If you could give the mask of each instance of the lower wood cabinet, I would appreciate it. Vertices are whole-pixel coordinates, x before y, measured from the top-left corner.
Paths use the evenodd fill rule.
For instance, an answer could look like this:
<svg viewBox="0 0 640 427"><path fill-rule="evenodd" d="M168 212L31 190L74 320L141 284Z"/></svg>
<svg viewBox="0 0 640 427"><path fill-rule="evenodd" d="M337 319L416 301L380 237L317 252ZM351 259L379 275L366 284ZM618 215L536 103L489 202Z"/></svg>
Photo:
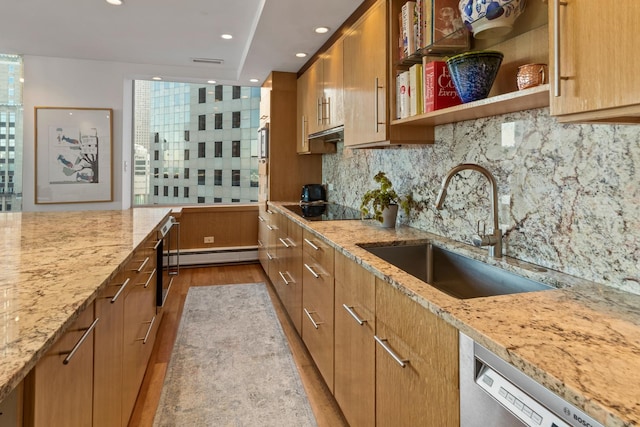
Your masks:
<svg viewBox="0 0 640 427"><path fill-rule="evenodd" d="M369 427L375 425L375 343L374 339L375 327L375 276L342 254L336 252L335 259L335 354L334 397L341 408L346 419L351 427Z"/></svg>
<svg viewBox="0 0 640 427"><path fill-rule="evenodd" d="M302 330L302 252L303 234L302 227L290 220L285 215L280 215L279 228L279 243L277 247L278 267L278 276L273 283L278 295L298 333L301 334Z"/></svg>
<svg viewBox="0 0 640 427"><path fill-rule="evenodd" d="M376 426L384 427L389 426L459 426L458 334L456 329L384 281L376 278Z"/></svg>
<svg viewBox="0 0 640 427"><path fill-rule="evenodd" d="M93 304L84 310L64 334L39 361L24 380L24 396L25 402L24 425L30 427L35 426L52 427L50 426L83 427L91 426L93 414L92 409L93 381L94 329L100 319L94 319Z"/></svg>

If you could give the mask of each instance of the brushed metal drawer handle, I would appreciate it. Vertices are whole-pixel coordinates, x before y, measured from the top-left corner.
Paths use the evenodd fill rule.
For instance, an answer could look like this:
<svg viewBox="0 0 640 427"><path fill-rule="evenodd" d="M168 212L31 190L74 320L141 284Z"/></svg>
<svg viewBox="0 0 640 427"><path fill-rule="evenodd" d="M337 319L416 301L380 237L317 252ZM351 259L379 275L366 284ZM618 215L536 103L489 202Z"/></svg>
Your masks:
<svg viewBox="0 0 640 427"><path fill-rule="evenodd" d="M127 278L120 288L113 297L110 302L113 304L114 303L115 303L118 298L122 293L126 287L129 283L130 282L130 278Z"/></svg>
<svg viewBox="0 0 640 427"><path fill-rule="evenodd" d="M142 263L139 268L132 270L139 273L141 272L149 261L151 259L148 257L146 257L144 261Z"/></svg>
<svg viewBox="0 0 640 427"><path fill-rule="evenodd" d="M312 323L315 329L319 329L319 325L323 324L325 322L317 322L313 319L312 314L314 314L317 312L309 312L305 307L303 310Z"/></svg>
<svg viewBox="0 0 640 427"><path fill-rule="evenodd" d="M386 339L382 339L375 335L374 336L375 340L402 368L405 368L407 363L409 363L409 360L405 359L403 359L399 356L388 346L387 341Z"/></svg>
<svg viewBox="0 0 640 427"><path fill-rule="evenodd" d="M266 219L262 218L259 214L258 217L259 222L265 222L265 220Z"/></svg>
<svg viewBox="0 0 640 427"><path fill-rule="evenodd" d="M285 284L286 285L288 285L294 282L293 280L288 280L286 278L284 273L280 271L278 272L280 276ZM286 274L290 276L291 275L287 272L285 272ZM291 279L291 277L289 278Z"/></svg>
<svg viewBox="0 0 640 427"><path fill-rule="evenodd" d="M309 239L305 238L304 241L309 245L316 251L320 249L318 246L317 246L312 242Z"/></svg>
<svg viewBox="0 0 640 427"><path fill-rule="evenodd" d="M274 257L268 252L266 253L268 260L272 261L270 260L274 260Z"/></svg>
<svg viewBox="0 0 640 427"><path fill-rule="evenodd" d="M286 247L284 248L290 248L290 245L284 240L286 239L280 238L279 237L279 241Z"/></svg>
<svg viewBox="0 0 640 427"><path fill-rule="evenodd" d="M161 239L157 241L153 247L153 250L156 251L157 251L158 247L159 247L163 240Z"/></svg>
<svg viewBox="0 0 640 427"><path fill-rule="evenodd" d="M137 339L137 341L143 341L143 344L146 344L149 336L154 324L156 317L157 316L153 316L153 317L149 322L145 322L143 323L148 323L149 325L148 329L144 337L142 338Z"/></svg>
<svg viewBox="0 0 640 427"><path fill-rule="evenodd" d="M367 320L362 319L357 315L353 309L355 307L351 306L347 306L346 304L343 304L343 308L353 317L360 326L365 325L363 324L367 322Z"/></svg>
<svg viewBox="0 0 640 427"><path fill-rule="evenodd" d="M154 269L151 273L148 279L147 280L144 285L144 288L147 288L149 285L151 281L151 280L155 275L157 271L157 270L155 267Z"/></svg>
<svg viewBox="0 0 640 427"><path fill-rule="evenodd" d="M257 242L259 247L262 248L264 247L264 245L262 241L258 239L258 241Z"/></svg>
<svg viewBox="0 0 640 427"><path fill-rule="evenodd" d="M268 224L266 226L268 230L273 231L274 229L274 227Z"/></svg>
<svg viewBox="0 0 640 427"><path fill-rule="evenodd" d="M308 264L304 263L305 268L317 279L321 278L320 277L320 275L314 271L314 269L310 266Z"/></svg>
<svg viewBox="0 0 640 427"><path fill-rule="evenodd" d="M65 358L62 363L65 365L69 364L72 358L80 347L81 347L84 342L89 335L95 328L100 318L96 318L83 334Z"/></svg>

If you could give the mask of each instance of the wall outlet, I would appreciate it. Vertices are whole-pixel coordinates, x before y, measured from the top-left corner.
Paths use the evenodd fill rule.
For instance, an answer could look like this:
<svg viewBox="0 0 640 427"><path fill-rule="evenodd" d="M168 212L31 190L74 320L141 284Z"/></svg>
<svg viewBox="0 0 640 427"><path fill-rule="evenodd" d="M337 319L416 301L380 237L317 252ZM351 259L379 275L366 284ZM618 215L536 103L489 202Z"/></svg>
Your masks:
<svg viewBox="0 0 640 427"><path fill-rule="evenodd" d="M205 237L204 238L204 243L214 243L214 236L207 236Z"/></svg>

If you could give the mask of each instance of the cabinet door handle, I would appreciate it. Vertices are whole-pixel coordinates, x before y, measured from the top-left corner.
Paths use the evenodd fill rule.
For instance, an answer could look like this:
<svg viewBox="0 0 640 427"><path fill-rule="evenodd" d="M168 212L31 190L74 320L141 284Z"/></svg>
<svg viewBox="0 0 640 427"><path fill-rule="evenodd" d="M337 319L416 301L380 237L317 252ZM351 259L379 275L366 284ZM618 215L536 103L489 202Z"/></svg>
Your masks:
<svg viewBox="0 0 640 427"><path fill-rule="evenodd" d="M151 258L147 257L146 258L142 263L139 268L132 270L135 271L138 273L140 273L144 268Z"/></svg>
<svg viewBox="0 0 640 427"><path fill-rule="evenodd" d="M323 113L321 111L323 107L323 102L322 98L317 98L317 112L316 116L317 120L317 124L320 125L322 124Z"/></svg>
<svg viewBox="0 0 640 427"><path fill-rule="evenodd" d="M294 281L290 280L292 281L287 280L283 272L280 271L278 272L283 281L284 281L285 285L288 285ZM288 272L285 273L289 274Z"/></svg>
<svg viewBox="0 0 640 427"><path fill-rule="evenodd" d="M275 259L274 258L268 251L267 254L266 253L268 259L271 260Z"/></svg>
<svg viewBox="0 0 640 427"><path fill-rule="evenodd" d="M72 349L68 354L63 361L63 364L69 364L72 358L80 347L81 347L84 342L89 335L95 328L100 318L96 318L88 328L77 342Z"/></svg>
<svg viewBox="0 0 640 427"><path fill-rule="evenodd" d="M405 368L407 363L409 363L409 360L403 359L394 352L389 346L386 339L382 339L375 335L374 336L375 340L402 368Z"/></svg>
<svg viewBox="0 0 640 427"><path fill-rule="evenodd" d="M312 242L306 238L303 240L316 251L320 249L318 246L317 246Z"/></svg>
<svg viewBox="0 0 640 427"><path fill-rule="evenodd" d="M115 303L118 298L122 293L126 287L129 283L130 282L130 278L127 278L120 288L113 297L110 302L113 304L114 303Z"/></svg>
<svg viewBox="0 0 640 427"><path fill-rule="evenodd" d="M355 307L351 306L347 306L346 304L343 304L343 308L353 317L360 326L364 325L367 321L362 319L357 315L353 309Z"/></svg>
<svg viewBox="0 0 640 427"><path fill-rule="evenodd" d="M262 218L259 214L258 217L259 222L265 222L264 218Z"/></svg>
<svg viewBox="0 0 640 427"><path fill-rule="evenodd" d="M323 324L323 322L317 322L313 319L312 314L314 314L317 312L309 312L305 307L303 310L312 323L315 329L319 329L319 325Z"/></svg>
<svg viewBox="0 0 640 427"><path fill-rule="evenodd" d="M265 246L264 245L262 241L258 239L257 244L258 242L258 246L261 248Z"/></svg>
<svg viewBox="0 0 640 427"><path fill-rule="evenodd" d="M290 246L286 241L285 239L281 238L279 238L280 242L286 247L284 248L290 248Z"/></svg>
<svg viewBox="0 0 640 427"><path fill-rule="evenodd" d="M560 6L566 6L567 2L560 0L554 0L554 18L553 22L554 28L553 32L554 44L554 96L557 97L561 96L561 86L560 84L561 80L566 80L567 78L561 77L560 52L561 47L560 38L560 31L559 29L560 21L559 17L560 13Z"/></svg>
<svg viewBox="0 0 640 427"><path fill-rule="evenodd" d="M146 288L148 287L150 283L152 278L155 276L157 269L154 268L154 269L151 273L149 277L145 283L144 286L144 288Z"/></svg>
<svg viewBox="0 0 640 427"><path fill-rule="evenodd" d="M267 223L267 227L266 225L267 229L269 229L271 231L275 230L274 229L274 227L268 224Z"/></svg>
<svg viewBox="0 0 640 427"><path fill-rule="evenodd" d="M306 120L304 115L303 114L301 121L302 119L301 127L302 131L301 138L301 147L304 149L302 150L306 150L307 141L306 130Z"/></svg>
<svg viewBox="0 0 640 427"><path fill-rule="evenodd" d="M304 263L305 268L317 279L321 278L320 277L320 275L314 271L314 269L310 266L308 264Z"/></svg>
<svg viewBox="0 0 640 427"><path fill-rule="evenodd" d="M374 111L375 133L379 133L379 126L380 124L384 124L384 122L380 122L379 117L379 105L378 107L379 99L379 95L378 91L383 88L383 87L379 85L379 78L377 77L375 78L374 99Z"/></svg>
<svg viewBox="0 0 640 427"><path fill-rule="evenodd" d="M157 251L158 249L158 248L162 242L162 239L158 240L155 244L153 248L154 251Z"/></svg>
<svg viewBox="0 0 640 427"><path fill-rule="evenodd" d="M142 338L137 339L137 341L142 341L145 345L147 341L154 324L156 317L157 316L153 316L153 317L149 322L145 322L145 323L149 323L149 326L147 331L144 337Z"/></svg>

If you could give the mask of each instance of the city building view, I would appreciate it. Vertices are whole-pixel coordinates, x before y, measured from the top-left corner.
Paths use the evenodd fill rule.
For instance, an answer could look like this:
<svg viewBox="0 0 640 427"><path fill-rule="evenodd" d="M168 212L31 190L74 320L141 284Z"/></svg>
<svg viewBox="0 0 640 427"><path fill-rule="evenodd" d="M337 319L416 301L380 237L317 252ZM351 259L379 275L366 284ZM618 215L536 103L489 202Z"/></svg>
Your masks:
<svg viewBox="0 0 640 427"><path fill-rule="evenodd" d="M257 134L259 123L260 87L227 86L214 84L205 86L185 83L146 81L137 80L135 84L134 101L134 168L133 205L170 205L257 202L258 189Z"/></svg>
<svg viewBox="0 0 640 427"><path fill-rule="evenodd" d="M0 211L20 211L22 207L22 138L23 120L22 87L23 83L22 70L22 58L17 55L10 55L0 54Z"/></svg>

